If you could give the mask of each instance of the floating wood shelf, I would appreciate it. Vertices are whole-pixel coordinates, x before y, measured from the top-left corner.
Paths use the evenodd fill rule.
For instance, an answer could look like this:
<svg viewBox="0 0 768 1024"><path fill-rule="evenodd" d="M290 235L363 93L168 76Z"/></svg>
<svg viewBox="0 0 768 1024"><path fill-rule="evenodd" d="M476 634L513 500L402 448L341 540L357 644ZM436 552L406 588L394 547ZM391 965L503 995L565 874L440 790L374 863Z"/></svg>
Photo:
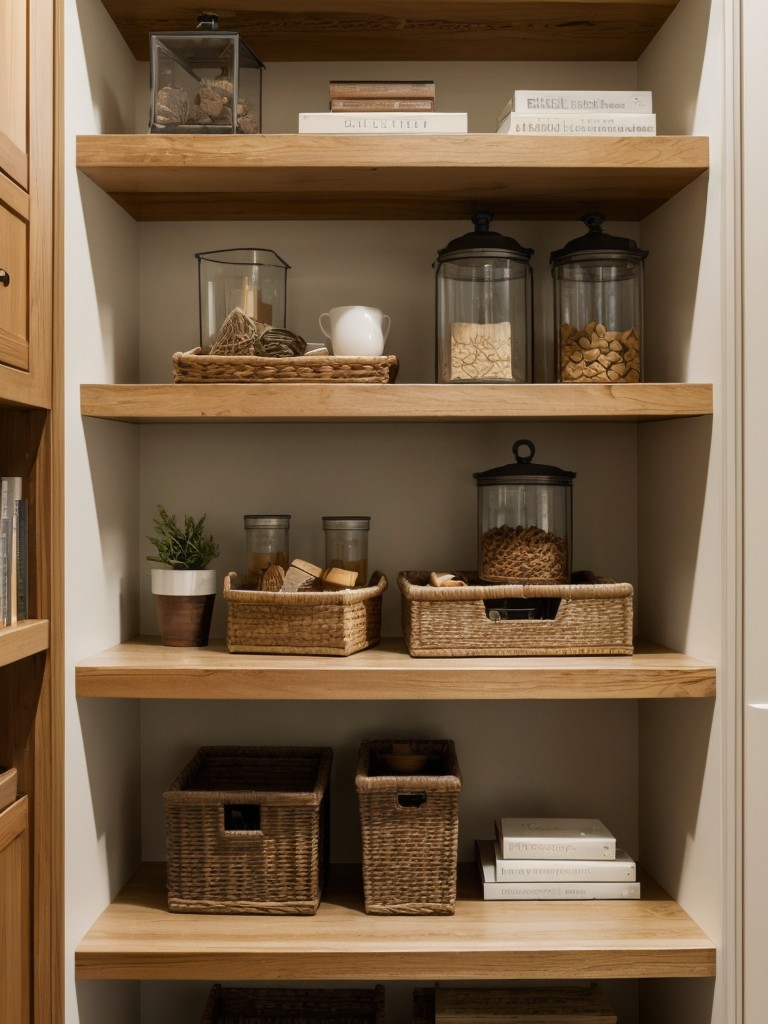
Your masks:
<svg viewBox="0 0 768 1024"><path fill-rule="evenodd" d="M50 632L48 620L25 620L14 626L0 628L0 666L6 665L19 661L24 658L48 650Z"/></svg>
<svg viewBox="0 0 768 1024"><path fill-rule="evenodd" d="M237 30L263 61L374 60L602 60L617 61L636 60L675 7L678 0L569 0L459 0L314 0L310 5L300 0L273 0L268 5L238 0L219 10L221 29ZM188 0L105 0L104 5L136 57L147 61L149 32L193 29L200 6Z"/></svg>
<svg viewBox="0 0 768 1024"><path fill-rule="evenodd" d="M167 910L164 864L144 864L80 942L75 954L75 977L109 979L334 980L402 980L714 977L715 945L651 879L643 878L641 901L483 902L473 864L460 865L459 894L455 916L400 917L364 914L359 869L335 866L318 913L310 917L176 914Z"/></svg>
<svg viewBox="0 0 768 1024"><path fill-rule="evenodd" d="M163 647L158 638L141 638L120 644L82 662L76 668L77 696L90 697L183 699L378 700L453 700L690 698L711 697L715 694L715 666L641 641L634 655L609 657L475 658L410 658L401 639L386 639L380 646L346 658L311 656L229 654L222 641L205 648L184 649Z"/></svg>
<svg viewBox="0 0 768 1024"><path fill-rule="evenodd" d="M467 219L475 212L490 207L496 217L578 219L586 209L598 208L610 219L637 219L648 215L708 169L708 139L684 136L600 138L513 137L488 133L464 135L368 136L297 135L207 136L122 135L78 136L76 166L138 220L319 219Z"/></svg>
<svg viewBox="0 0 768 1024"><path fill-rule="evenodd" d="M87 384L81 386L81 414L87 416L131 422L189 422L338 421L383 422L389 421L468 422L506 420L615 420L638 421L709 415L713 412L711 384L559 384L513 385L357 384L259 384Z"/></svg>

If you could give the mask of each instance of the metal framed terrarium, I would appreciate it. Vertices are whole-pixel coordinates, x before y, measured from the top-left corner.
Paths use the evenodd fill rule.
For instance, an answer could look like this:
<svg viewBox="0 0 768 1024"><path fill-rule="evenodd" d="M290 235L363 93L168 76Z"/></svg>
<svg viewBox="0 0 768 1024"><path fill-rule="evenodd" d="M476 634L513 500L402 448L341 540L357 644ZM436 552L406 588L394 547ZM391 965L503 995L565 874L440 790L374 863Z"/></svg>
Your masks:
<svg viewBox="0 0 768 1024"><path fill-rule="evenodd" d="M150 133L183 134L253 134L261 132L262 63L240 38L237 32L219 31L217 15L200 14L197 29L189 31L150 33L150 88L151 94Z"/></svg>

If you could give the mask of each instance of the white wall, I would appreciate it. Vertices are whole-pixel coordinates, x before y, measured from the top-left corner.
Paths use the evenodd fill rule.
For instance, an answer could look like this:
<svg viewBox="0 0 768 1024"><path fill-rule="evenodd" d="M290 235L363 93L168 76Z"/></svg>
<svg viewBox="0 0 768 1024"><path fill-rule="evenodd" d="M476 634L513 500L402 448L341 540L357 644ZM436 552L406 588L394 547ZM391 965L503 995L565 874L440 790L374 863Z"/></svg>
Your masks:
<svg viewBox="0 0 768 1024"><path fill-rule="evenodd" d="M510 461L513 440L532 437L540 460L575 470L574 563L639 585L640 616L656 639L673 639L695 654L719 659L722 600L713 584L723 573L717 500L723 479L718 438L722 421L643 427L626 424L338 424L126 426L79 419L77 387L81 381L170 381L172 352L197 344L197 251L242 245L274 248L289 262L289 327L317 341L316 315L333 305L356 301L382 306L393 318L390 349L402 359L401 381L430 381L433 362L433 260L438 249L469 226L459 222L367 222L135 224L87 181L76 178L71 141L67 163L67 254L68 693L75 661L140 630L157 633L148 585L147 536L157 502L179 512L205 513L222 546L219 572L241 567L244 512L291 511L293 555L321 561L321 514L371 513L371 559L391 580L385 603L385 633L400 632L395 576L399 569L474 564L475 472ZM489 834L498 812L594 814L602 817L632 854L642 850L717 938L724 895L720 836L721 716L706 702L642 710L649 755L638 759L638 709L634 702L388 703L293 703L73 701L68 704L68 951L138 860L163 857L162 791L199 744L223 742L318 742L335 747L333 860L355 858L359 850L352 776L356 746L363 737L416 734L454 738L463 772L461 854L468 858L473 838ZM665 29L640 69L658 90L659 130L713 132L714 186L695 185L642 225L611 223L609 230L639 238L651 250L647 350L652 379L718 379L723 317L719 248L723 228L719 197L721 58L703 43L702 5L682 0L675 23ZM144 130L148 73L130 57L96 0L67 4L67 132ZM435 78L440 109L468 109L471 130L491 131L497 113L514 87L549 85L628 88L638 85L636 64L473 64L419 64L419 76ZM147 1024L195 1019L207 986L74 983L68 978L67 1021L91 1024L104 1016ZM294 131L298 110L322 109L330 77L409 77L414 65L317 65L269 66L265 74L265 130ZM584 229L579 223L495 222L494 227L535 248L537 335L543 339L551 328L548 253ZM726 1024L722 1003L712 1003L711 985L688 982L652 998L662 1006L685 996L701 1004L691 1024ZM624 1024L637 1021L637 984L622 981L610 987ZM688 773L660 802L662 817L639 812L663 791L667 765ZM696 108L697 62L708 94L707 110ZM691 498L696 500L669 535L664 522ZM714 50L722 40L722 9L712 5ZM224 635L223 602L219 598L213 633ZM690 888L678 873L684 860L694 866ZM664 55L670 49L678 55L674 74Z"/></svg>

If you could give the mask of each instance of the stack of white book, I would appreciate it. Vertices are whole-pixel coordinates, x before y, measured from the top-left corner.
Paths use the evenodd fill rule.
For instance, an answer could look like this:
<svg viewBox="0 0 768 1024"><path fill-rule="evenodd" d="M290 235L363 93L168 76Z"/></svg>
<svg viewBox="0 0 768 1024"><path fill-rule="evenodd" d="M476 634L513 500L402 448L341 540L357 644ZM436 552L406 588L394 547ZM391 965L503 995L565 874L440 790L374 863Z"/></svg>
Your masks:
<svg viewBox="0 0 768 1024"><path fill-rule="evenodd" d="M408 134L466 134L468 129L467 112L435 112L435 85L433 81L332 81L329 88L331 109L327 111L299 113L298 133L329 134L399 135Z"/></svg>
<svg viewBox="0 0 768 1024"><path fill-rule="evenodd" d="M495 822L496 840L477 840L476 848L483 898L489 900L574 900L597 899L640 899L640 884L636 878L636 864L628 854L617 848L616 839L599 819L502 817Z"/></svg>
<svg viewBox="0 0 768 1024"><path fill-rule="evenodd" d="M637 135L656 136L656 116L652 110L652 93L647 91L521 90L517 90L499 115L497 132L502 134L521 135L554 135L567 137Z"/></svg>

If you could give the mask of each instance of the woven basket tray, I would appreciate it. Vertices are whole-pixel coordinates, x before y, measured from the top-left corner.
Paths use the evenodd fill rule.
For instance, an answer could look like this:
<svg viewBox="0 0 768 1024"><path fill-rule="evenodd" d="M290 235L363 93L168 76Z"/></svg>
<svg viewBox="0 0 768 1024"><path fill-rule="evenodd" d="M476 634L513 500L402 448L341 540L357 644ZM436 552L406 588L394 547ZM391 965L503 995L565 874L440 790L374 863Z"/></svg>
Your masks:
<svg viewBox="0 0 768 1024"><path fill-rule="evenodd" d="M372 914L453 914L455 909L458 838L458 810L461 779L454 744L449 740L424 740L402 741L375 740L362 742L359 752L356 779L361 828L363 881L366 912ZM388 756L394 750L405 750L409 754L422 755L426 758L419 771L397 774Z"/></svg>
<svg viewBox="0 0 768 1024"><path fill-rule="evenodd" d="M424 586L430 575L425 572L403 572L397 577L401 595L404 637L410 654L415 657L447 657L633 654L633 589L631 584L614 582L585 573L576 575L573 583L565 585L474 585L446 588ZM491 619L485 602L506 600L560 601L553 619Z"/></svg>
<svg viewBox="0 0 768 1024"><path fill-rule="evenodd" d="M382 595L387 585L386 577L380 575L373 585L340 591L284 593L236 589L237 573L231 573L225 578L223 595L227 605L227 646L231 653L271 653L346 656L377 644L381 634Z"/></svg>
<svg viewBox="0 0 768 1024"><path fill-rule="evenodd" d="M303 356L276 358L256 356L210 355L206 349L196 348L186 352L178 352L173 355L174 383L299 383L393 383L399 369L397 357L393 355L377 357Z"/></svg>
<svg viewBox="0 0 768 1024"><path fill-rule="evenodd" d="M314 914L318 908L327 862L329 789L332 749L319 747L226 747L201 747L164 794L166 829L168 905L171 911L201 913Z"/></svg>
<svg viewBox="0 0 768 1024"><path fill-rule="evenodd" d="M201 1024L331 1024L384 1024L385 994L382 984L371 988L328 989L310 988L252 988L224 987L217 984L211 989Z"/></svg>

